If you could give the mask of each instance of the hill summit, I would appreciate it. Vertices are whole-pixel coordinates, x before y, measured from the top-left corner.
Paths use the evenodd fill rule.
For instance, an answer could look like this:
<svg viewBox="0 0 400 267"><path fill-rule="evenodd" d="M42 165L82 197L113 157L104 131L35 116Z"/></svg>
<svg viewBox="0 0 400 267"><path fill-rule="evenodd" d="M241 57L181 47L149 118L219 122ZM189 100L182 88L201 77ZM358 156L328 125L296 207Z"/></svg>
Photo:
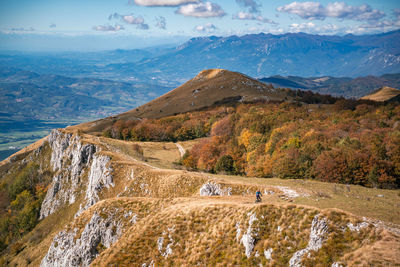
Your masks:
<svg viewBox="0 0 400 267"><path fill-rule="evenodd" d="M372 93L361 98L361 99L365 100L369 100L382 102L387 101L392 102L396 101L400 101L400 90L390 87L385 86L377 90Z"/></svg>
<svg viewBox="0 0 400 267"><path fill-rule="evenodd" d="M211 106L215 104L236 101L243 101L248 102L262 99L269 100L282 100L285 96L282 91L274 88L240 73L230 71L222 69L210 69L202 71L195 77L177 88L142 106L127 113L142 118L157 118L200 109Z"/></svg>
<svg viewBox="0 0 400 267"><path fill-rule="evenodd" d="M132 120L146 118L159 118L202 109L216 105L225 103L240 102L251 102L260 100L271 101L282 101L291 97L288 94L288 90L274 88L238 72L234 72L223 69L209 69L202 71L196 76L182 85L163 95L139 107L114 117L110 117L93 122L82 124L76 127L88 133L96 132L105 128L110 125L114 121L119 119L126 120Z"/></svg>

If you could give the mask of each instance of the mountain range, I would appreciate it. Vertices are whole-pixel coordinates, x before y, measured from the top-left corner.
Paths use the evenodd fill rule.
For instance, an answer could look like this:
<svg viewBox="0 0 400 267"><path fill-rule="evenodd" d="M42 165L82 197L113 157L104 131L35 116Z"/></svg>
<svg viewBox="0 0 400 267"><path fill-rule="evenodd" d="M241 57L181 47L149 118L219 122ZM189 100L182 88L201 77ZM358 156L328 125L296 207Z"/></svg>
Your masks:
<svg viewBox="0 0 400 267"><path fill-rule="evenodd" d="M282 76L278 75L259 79L261 81L268 84L271 84L276 87L305 90L309 90L323 94L329 94L338 97L342 96L348 98L360 98L384 86L387 86L396 88L400 88L400 74L386 74L381 76L375 76L369 75L369 76L353 78L345 77L334 77L328 76L304 78L305 77L291 76Z"/></svg>
<svg viewBox="0 0 400 267"><path fill-rule="evenodd" d="M276 35L260 33L241 36L215 37L217 36L194 38L163 55L146 59L133 63L113 64L105 68L117 69L126 74L141 69L141 74L154 75L164 80L168 77L175 78L176 83L181 83L204 69L217 68L222 68L240 72L253 77L264 77L274 75L291 75L307 77L334 76L339 76L353 77L371 75L379 75L400 72L400 30L387 33L374 35L366 35L324 36L301 33L291 33Z"/></svg>
<svg viewBox="0 0 400 267"><path fill-rule="evenodd" d="M371 75L377 76L394 73L400 73L400 30L385 33L370 35L352 35L338 36L316 35L301 33L290 33L278 35L260 33L241 36L233 36L221 37L214 36L193 38L186 42L173 48L169 47L160 47L145 49L121 50L87 53L70 52L62 53L31 53L3 52L0 56L0 66L11 66L44 74L54 74L79 77L101 78L122 81L135 81L162 85L170 87L175 87L190 79L203 69L220 68L241 72L252 77L260 78L278 75L285 76L320 77L330 76L335 77L357 77Z"/></svg>

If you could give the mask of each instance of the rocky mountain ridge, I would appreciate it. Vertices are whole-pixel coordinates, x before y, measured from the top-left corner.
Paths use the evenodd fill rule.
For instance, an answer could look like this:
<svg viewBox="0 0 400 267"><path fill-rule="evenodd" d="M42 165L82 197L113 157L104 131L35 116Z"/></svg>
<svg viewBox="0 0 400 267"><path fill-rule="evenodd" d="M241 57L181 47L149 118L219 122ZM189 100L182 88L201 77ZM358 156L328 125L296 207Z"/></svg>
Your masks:
<svg viewBox="0 0 400 267"><path fill-rule="evenodd" d="M27 257L32 265L51 266L127 265L146 266L173 264L194 265L234 264L271 266L278 264L287 264L292 267L324 261L324 266L353 266L359 259L356 255L383 238L396 241L396 234L370 222L341 211L323 210L299 205L268 203L256 205L252 202L252 196L257 189L261 189L265 198L278 196L293 200L311 193L296 190L297 194L281 187L232 182L227 179L212 178L205 174L155 168L121 151L122 147L104 138L63 130L54 130L45 142L22 159L15 159L13 164L23 164L22 160L34 160L49 147L51 152L47 157L54 174L41 208L41 221L33 233L42 227L49 227L48 232L33 247L28 238L23 250L16 255L10 254L9 262L25 265ZM72 218L53 224L47 224L60 216ZM378 260L391 262L385 253ZM393 247L386 250L391 253L397 249Z"/></svg>

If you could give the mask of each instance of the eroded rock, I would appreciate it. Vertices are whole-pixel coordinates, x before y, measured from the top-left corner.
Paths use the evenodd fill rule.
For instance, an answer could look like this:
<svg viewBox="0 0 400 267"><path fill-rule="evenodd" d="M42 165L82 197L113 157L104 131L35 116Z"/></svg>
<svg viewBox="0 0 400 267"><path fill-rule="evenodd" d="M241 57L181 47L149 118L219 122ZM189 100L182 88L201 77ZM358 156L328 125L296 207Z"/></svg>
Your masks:
<svg viewBox="0 0 400 267"><path fill-rule="evenodd" d="M292 267L298 267L302 266L301 263L302 260L304 255L310 251L315 251L319 250L322 246L323 242L326 238L328 231L328 225L326 220L324 219L320 219L318 214L313 219L312 223L309 243L308 243L307 247L294 253L292 257L289 262L289 266Z"/></svg>
<svg viewBox="0 0 400 267"><path fill-rule="evenodd" d="M250 216L249 221L249 225L246 232L243 235L241 239L241 242L245 248L245 253L248 259L250 257L255 245L255 237L257 234L252 227L253 223L257 220L258 220L255 214L253 213L249 213L248 216Z"/></svg>
<svg viewBox="0 0 400 267"><path fill-rule="evenodd" d="M53 169L56 173L53 178L53 182L47 192L40 211L40 219L44 218L58 210L62 206L66 204L73 204L76 200L77 191L81 186L84 171L89 165L97 149L95 145L91 144L83 144L78 135L73 135L70 133L64 133L58 130L53 130L49 137L49 144L52 150L51 158L50 162Z"/></svg>
<svg viewBox="0 0 400 267"><path fill-rule="evenodd" d="M41 262L41 266L89 266L99 253L99 249L104 247L108 248L117 241L122 232L121 230L122 226L119 222L115 221L113 215L105 218L96 213L95 212L91 219L84 229L80 236L77 239L77 228L73 231L60 231L54 239L50 247L48 252Z"/></svg>

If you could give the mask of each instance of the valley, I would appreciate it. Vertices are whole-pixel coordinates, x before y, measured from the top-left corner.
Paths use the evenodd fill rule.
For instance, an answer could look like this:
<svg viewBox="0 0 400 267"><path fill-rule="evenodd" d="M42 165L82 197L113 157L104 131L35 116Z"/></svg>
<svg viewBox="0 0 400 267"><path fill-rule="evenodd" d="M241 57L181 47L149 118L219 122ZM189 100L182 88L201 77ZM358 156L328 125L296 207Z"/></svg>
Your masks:
<svg viewBox="0 0 400 267"><path fill-rule="evenodd" d="M93 52L34 52L0 51L0 112L1 128L6 130L1 132L0 149L5 156L9 147L22 148L26 145L48 134L51 127L28 128L33 124L49 124L60 122L64 126L93 120L125 112L166 93L172 88L181 85L204 69L221 68L237 71L255 78L264 83L279 88L310 90L315 93L328 94L337 97L360 98L384 86L400 88L398 52L399 30L383 34L360 36L348 35L340 37L334 36L322 36L300 33L289 33L280 35L264 34L252 34L241 36L218 37L214 36L193 38L183 44L158 46L140 49L121 49ZM24 133L12 126L16 124L25 124ZM340 65L347 67L335 68Z"/></svg>

